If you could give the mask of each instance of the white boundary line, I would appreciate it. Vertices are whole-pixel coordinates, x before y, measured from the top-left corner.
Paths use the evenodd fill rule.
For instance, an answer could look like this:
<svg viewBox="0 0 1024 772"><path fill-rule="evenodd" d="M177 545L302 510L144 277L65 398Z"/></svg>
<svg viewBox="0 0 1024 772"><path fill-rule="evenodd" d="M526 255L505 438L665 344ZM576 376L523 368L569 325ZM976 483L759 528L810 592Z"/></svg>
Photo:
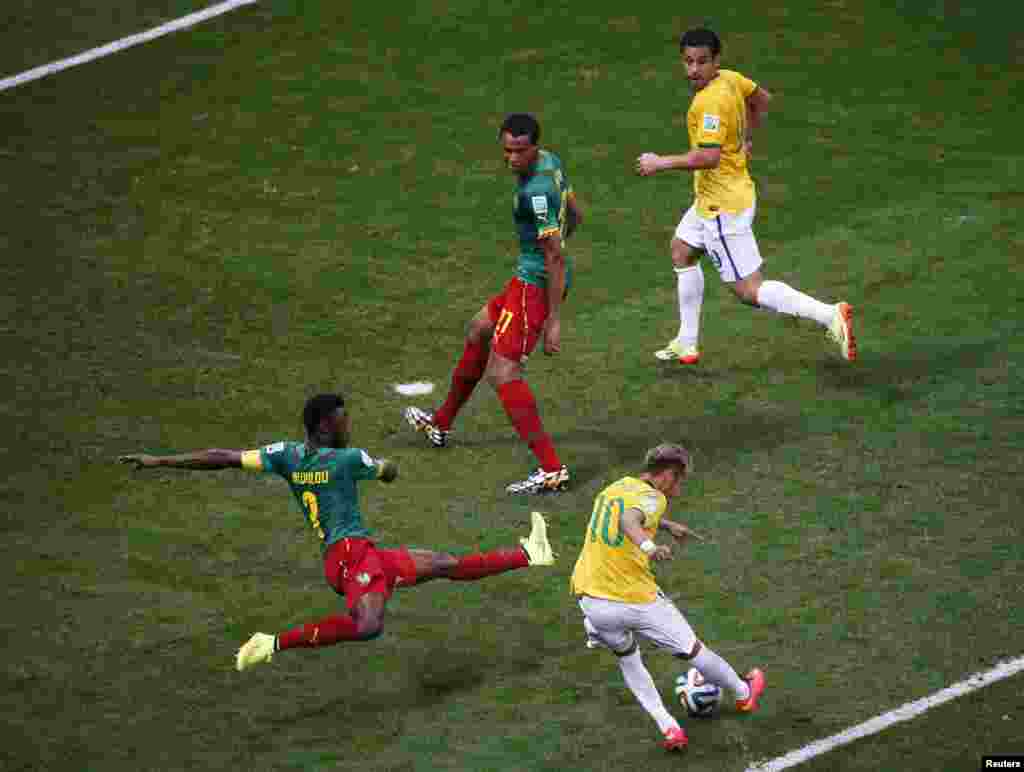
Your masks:
<svg viewBox="0 0 1024 772"><path fill-rule="evenodd" d="M1024 656L1001 664L989 670L975 674L932 695L904 705L839 733L812 743L773 760L760 762L747 768L746 772L777 772L802 763L850 742L880 732L894 724L912 719L933 708L1011 676L1024 670Z"/></svg>
<svg viewBox="0 0 1024 772"><path fill-rule="evenodd" d="M245 5L256 3L259 0L226 0L206 9L192 13L143 32L119 39L106 45L88 50L74 56L34 68L13 76L0 79L0 92L49 75L126 49L192 26Z"/></svg>

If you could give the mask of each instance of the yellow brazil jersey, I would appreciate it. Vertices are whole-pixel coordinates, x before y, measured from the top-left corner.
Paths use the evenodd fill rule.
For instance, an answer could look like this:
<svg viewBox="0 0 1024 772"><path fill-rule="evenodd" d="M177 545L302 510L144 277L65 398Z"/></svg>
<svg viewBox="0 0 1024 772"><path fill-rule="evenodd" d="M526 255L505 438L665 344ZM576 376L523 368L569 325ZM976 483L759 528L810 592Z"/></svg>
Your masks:
<svg viewBox="0 0 1024 772"><path fill-rule="evenodd" d="M625 477L607 487L597 496L584 540L584 546L576 563L571 580L571 591L575 594L630 603L649 603L656 599L658 588L649 564L649 558L626 535L621 527L620 518L627 509L638 509L643 515L643 529L653 538L667 507L667 499L662 493L643 480L632 477Z"/></svg>
<svg viewBox="0 0 1024 772"><path fill-rule="evenodd" d="M695 95L687 115L687 123L691 148L720 147L721 155L717 168L697 170L694 174L694 181L697 211L703 218L715 218L721 211L737 214L751 207L755 198L755 188L747 169L747 158L744 147L747 119L745 100L758 86L738 72L722 69L717 76Z"/></svg>

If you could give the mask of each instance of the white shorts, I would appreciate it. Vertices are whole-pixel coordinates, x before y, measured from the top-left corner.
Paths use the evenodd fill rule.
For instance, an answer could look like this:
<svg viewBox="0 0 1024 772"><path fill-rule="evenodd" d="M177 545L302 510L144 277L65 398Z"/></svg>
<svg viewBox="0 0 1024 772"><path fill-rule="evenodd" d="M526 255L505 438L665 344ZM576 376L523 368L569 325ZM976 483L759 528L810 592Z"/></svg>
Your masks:
<svg viewBox="0 0 1024 772"><path fill-rule="evenodd" d="M584 624L589 639L595 639L615 652L623 653L632 647L635 633L645 637L657 646L688 657L692 651L697 640L693 630L683 615L671 601L659 592L655 601L648 604L632 604L587 596L580 596L579 603L585 617Z"/></svg>
<svg viewBox="0 0 1024 772"><path fill-rule="evenodd" d="M675 231L674 236L692 247L704 250L718 269L722 280L729 283L745 278L760 268L763 262L752 229L756 208L756 203L739 214L721 213L710 220L699 215L694 204L687 210Z"/></svg>

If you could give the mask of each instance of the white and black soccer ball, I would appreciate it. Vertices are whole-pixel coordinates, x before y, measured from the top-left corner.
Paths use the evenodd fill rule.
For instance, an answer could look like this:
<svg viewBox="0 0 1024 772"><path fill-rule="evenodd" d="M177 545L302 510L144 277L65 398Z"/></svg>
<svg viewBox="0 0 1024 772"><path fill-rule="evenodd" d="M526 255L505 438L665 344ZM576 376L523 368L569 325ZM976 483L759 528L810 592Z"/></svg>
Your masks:
<svg viewBox="0 0 1024 772"><path fill-rule="evenodd" d="M692 668L685 674L679 675L676 680L675 692L680 702L686 709L689 715L693 717L705 718L710 717L715 713L722 699L722 689L717 685L706 681L701 673L696 668Z"/></svg>

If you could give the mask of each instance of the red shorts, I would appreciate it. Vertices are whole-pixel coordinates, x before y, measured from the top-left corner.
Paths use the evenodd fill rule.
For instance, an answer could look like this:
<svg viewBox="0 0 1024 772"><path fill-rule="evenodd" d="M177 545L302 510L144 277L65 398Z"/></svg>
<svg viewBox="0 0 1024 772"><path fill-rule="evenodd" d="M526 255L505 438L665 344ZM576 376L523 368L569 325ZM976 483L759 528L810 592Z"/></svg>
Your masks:
<svg viewBox="0 0 1024 772"><path fill-rule="evenodd" d="M517 277L510 280L501 293L490 300L487 305L488 315L495 328L491 344L493 351L506 358L518 362L531 353L536 346L548 315L547 290L525 282Z"/></svg>
<svg viewBox="0 0 1024 772"><path fill-rule="evenodd" d="M329 546L324 557L324 571L327 582L339 594L345 596L348 609L352 609L365 594L379 593L389 598L398 584L412 586L417 579L415 564L407 549L382 550L376 548L371 540L363 538L345 538Z"/></svg>

